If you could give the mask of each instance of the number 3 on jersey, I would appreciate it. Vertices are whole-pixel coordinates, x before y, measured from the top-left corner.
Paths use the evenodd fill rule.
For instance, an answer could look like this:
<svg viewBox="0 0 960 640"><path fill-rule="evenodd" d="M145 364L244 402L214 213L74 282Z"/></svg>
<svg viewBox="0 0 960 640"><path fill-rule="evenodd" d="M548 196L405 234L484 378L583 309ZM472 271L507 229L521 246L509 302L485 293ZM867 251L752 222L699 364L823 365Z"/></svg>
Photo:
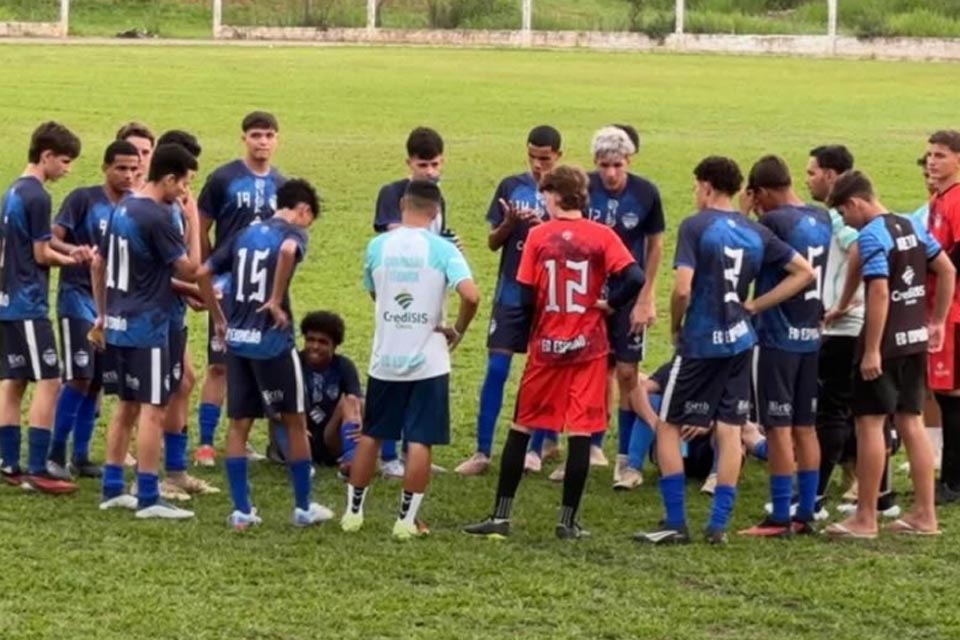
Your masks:
<svg viewBox="0 0 960 640"><path fill-rule="evenodd" d="M252 259L248 259L250 251L246 248L242 248L237 251L237 282L235 298L237 302L264 302L266 298L267 280L267 272L264 264L270 253L268 249L252 251Z"/></svg>
<svg viewBox="0 0 960 640"><path fill-rule="evenodd" d="M558 269L557 260L551 259L544 262L548 275L547 302L545 308L546 312L585 313L586 307L575 302L575 295L586 295L588 288L589 263L585 261L565 261L566 269L575 274L576 280L568 279L565 283L565 299L562 309L558 301L559 296Z"/></svg>

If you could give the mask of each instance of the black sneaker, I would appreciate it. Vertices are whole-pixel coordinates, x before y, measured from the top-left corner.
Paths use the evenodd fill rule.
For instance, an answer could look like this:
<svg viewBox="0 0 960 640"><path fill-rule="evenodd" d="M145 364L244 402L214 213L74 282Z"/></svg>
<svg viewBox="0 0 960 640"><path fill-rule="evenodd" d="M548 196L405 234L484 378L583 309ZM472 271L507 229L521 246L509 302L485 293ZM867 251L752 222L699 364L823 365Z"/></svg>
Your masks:
<svg viewBox="0 0 960 640"><path fill-rule="evenodd" d="M555 533L558 539L564 540L577 539L587 539L591 537L591 533L587 530L583 529L579 523L575 523L571 526L568 526L561 523L555 527Z"/></svg>
<svg viewBox="0 0 960 640"><path fill-rule="evenodd" d="M465 526L462 531L467 534L484 536L494 538L504 538L510 535L510 520L497 520L490 516L486 519L477 523Z"/></svg>
<svg viewBox="0 0 960 640"><path fill-rule="evenodd" d="M686 525L676 528L672 528L661 524L658 529L650 532L639 532L633 535L634 541L645 544L664 545L668 545L689 544L691 540Z"/></svg>
<svg viewBox="0 0 960 640"><path fill-rule="evenodd" d="M760 523L750 528L739 531L738 535L767 538L786 538L792 535L792 527L790 522L779 522L774 520L769 516Z"/></svg>
<svg viewBox="0 0 960 640"><path fill-rule="evenodd" d="M813 525L810 521L804 521L794 518L791 523L792 533L795 535L814 535L818 533L817 529Z"/></svg>
<svg viewBox="0 0 960 640"><path fill-rule="evenodd" d="M712 545L725 545L728 541L727 533L725 530L705 528L704 533L706 543Z"/></svg>
<svg viewBox="0 0 960 640"><path fill-rule="evenodd" d="M960 503L960 490L955 489L944 483L939 483L936 488L935 503L939 506Z"/></svg>
<svg viewBox="0 0 960 640"><path fill-rule="evenodd" d="M102 467L88 459L83 459L75 458L68 464L68 469L74 476L84 478L102 478Z"/></svg>
<svg viewBox="0 0 960 640"><path fill-rule="evenodd" d="M6 466L0 468L0 477L2 477L3 481L12 486L21 486L25 477L20 467Z"/></svg>

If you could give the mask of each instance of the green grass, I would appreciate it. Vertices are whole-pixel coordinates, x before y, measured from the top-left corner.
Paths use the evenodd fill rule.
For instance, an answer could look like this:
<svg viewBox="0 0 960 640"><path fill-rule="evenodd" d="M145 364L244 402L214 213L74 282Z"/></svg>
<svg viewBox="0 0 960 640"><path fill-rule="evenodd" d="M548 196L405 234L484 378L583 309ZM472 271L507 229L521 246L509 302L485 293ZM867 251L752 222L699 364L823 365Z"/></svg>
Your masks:
<svg viewBox="0 0 960 640"><path fill-rule="evenodd" d="M465 480L443 475L431 486L423 511L435 530L431 539L401 546L388 539L400 490L395 483L377 481L368 500L368 524L361 534L347 537L333 524L308 532L289 527L290 501L284 470L264 464L253 470L255 499L266 519L263 527L238 536L223 526L230 507L226 496L196 500L197 520L184 523L137 523L127 514L97 512L97 484L86 481L74 496L48 500L0 486L0 637L22 640L69 637L128 638L626 638L696 639L953 638L960 636L960 614L954 604L960 513L943 510L943 539L844 544L808 539L781 543L734 540L723 550L698 544L684 549L639 549L627 536L661 517L653 472L642 490L626 495L611 492L609 470L592 474L582 516L596 537L582 544L561 544L551 535L560 491L540 476L523 483L516 508L516 536L502 543L464 538L457 527L489 512L496 474ZM586 164L591 133L606 122L632 121L645 137L635 168L660 184L669 221L668 256L679 221L691 210L691 169L704 154L729 153L745 166L764 152L782 153L800 178L809 148L825 142L846 142L892 209L913 210L925 195L914 161L928 131L954 123L960 87L942 81L956 70L950 65L719 57L413 49L116 48L3 46L0 70L0 137L7 142L0 163L4 184L21 172L30 131L41 119L61 119L80 134L86 147L72 174L53 188L56 204L74 187L99 181L99 157L119 123L137 117L157 128L190 128L203 140L203 174L239 154L239 119L254 107L275 110L283 128L277 163L288 175L308 177L322 187L327 211L312 230L311 250L293 285L295 310L335 309L348 319L345 352L364 364L369 352L373 309L360 287L361 255L371 232L372 205L379 185L403 175L403 142L409 128L428 123L443 132L448 148L444 187L453 219L485 296L482 314L454 357L452 404L454 443L436 452L440 463L450 467L472 451L476 404L485 361L484 336L498 256L486 249L483 214L499 177L525 168L524 136L531 126L549 121L564 133L567 161ZM757 519L766 493L763 467L749 463L733 525L740 528ZM649 366L660 364L669 354L665 315L670 269L665 266L660 284L660 320L650 339ZM315 483L318 497L341 510L344 487L325 469ZM701 527L709 503L690 486L692 525ZM202 364L201 319L193 315L191 350ZM503 416L509 416L522 362L515 363ZM222 471L202 474L224 486Z"/></svg>

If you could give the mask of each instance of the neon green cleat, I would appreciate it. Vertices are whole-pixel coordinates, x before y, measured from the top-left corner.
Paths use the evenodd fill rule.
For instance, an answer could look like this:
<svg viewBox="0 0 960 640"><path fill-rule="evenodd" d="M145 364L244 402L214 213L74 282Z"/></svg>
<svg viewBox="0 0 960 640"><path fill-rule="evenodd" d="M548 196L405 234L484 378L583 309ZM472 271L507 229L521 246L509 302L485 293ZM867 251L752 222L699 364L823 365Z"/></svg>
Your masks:
<svg viewBox="0 0 960 640"><path fill-rule="evenodd" d="M348 510L342 517L340 523L341 529L345 532L356 532L361 529L364 521L363 515L360 513L353 513Z"/></svg>
<svg viewBox="0 0 960 640"><path fill-rule="evenodd" d="M409 524L400 519L397 519L394 525L392 534L394 538L401 541L406 541L424 535L424 534L420 527L416 524Z"/></svg>

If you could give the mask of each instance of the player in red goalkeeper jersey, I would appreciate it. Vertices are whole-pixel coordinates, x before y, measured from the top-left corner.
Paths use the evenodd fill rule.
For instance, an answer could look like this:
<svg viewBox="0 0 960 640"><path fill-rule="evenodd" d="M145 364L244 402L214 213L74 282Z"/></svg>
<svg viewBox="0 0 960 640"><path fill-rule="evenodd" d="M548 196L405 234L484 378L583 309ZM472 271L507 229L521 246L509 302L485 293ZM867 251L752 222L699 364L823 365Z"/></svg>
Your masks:
<svg viewBox="0 0 960 640"><path fill-rule="evenodd" d="M524 459L532 427L568 433L569 456L566 463L561 514L555 533L562 539L581 538L590 534L579 526L577 514L589 469L590 436L607 428L606 360L609 349L605 315L634 299L643 283L642 271L617 235L607 226L585 219L583 213L588 201L588 178L581 169L563 165L548 172L539 183L551 220L531 229L525 244L517 276L523 292L523 306L531 321L528 356L518 395L514 423L503 449L494 513L484 521L465 527L467 533L491 536L508 536L512 503L523 473ZM609 293L604 300L604 283L609 281Z"/></svg>

